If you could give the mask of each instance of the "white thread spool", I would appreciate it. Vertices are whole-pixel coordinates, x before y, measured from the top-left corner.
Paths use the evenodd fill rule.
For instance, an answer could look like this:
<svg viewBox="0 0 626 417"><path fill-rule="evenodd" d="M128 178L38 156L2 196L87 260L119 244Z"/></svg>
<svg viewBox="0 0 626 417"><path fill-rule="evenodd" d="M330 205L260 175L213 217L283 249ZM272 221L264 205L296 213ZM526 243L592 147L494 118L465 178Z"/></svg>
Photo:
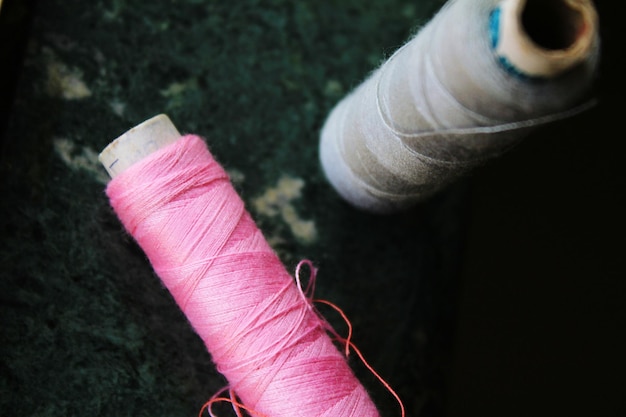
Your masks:
<svg viewBox="0 0 626 417"><path fill-rule="evenodd" d="M450 0L424 28L333 109L321 131L320 158L326 176L341 196L358 208L383 213L404 209L431 195L482 161L498 156L514 145L532 128L577 112L592 83L598 60L599 42L596 11L590 0ZM544 21L547 15L551 19L548 26Z"/></svg>

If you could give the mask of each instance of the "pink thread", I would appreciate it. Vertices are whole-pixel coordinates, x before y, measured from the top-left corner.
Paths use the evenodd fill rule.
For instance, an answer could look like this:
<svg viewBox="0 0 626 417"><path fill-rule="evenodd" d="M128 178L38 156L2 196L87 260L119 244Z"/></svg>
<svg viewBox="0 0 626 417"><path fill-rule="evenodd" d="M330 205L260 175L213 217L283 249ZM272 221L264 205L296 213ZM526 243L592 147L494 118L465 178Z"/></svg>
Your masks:
<svg viewBox="0 0 626 417"><path fill-rule="evenodd" d="M109 182L107 191L111 204L125 227L143 249L155 270L206 345L218 369L229 380L229 385L247 408L270 417L373 417L379 415L366 391L353 374L346 361L326 333L326 323L318 317L253 222L223 169L212 157L203 141L197 136L187 135L132 166Z"/></svg>

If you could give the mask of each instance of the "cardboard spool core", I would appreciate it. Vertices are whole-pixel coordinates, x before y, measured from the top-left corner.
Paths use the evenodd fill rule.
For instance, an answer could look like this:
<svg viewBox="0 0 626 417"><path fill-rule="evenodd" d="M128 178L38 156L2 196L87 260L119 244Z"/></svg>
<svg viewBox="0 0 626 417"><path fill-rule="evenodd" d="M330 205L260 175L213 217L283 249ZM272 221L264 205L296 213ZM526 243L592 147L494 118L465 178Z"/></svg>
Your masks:
<svg viewBox="0 0 626 417"><path fill-rule="evenodd" d="M168 116L163 113L147 120L126 132L109 144L99 155L99 159L111 177L113 178L134 164L157 150L162 148L174 142L180 138L180 134Z"/></svg>
<svg viewBox="0 0 626 417"><path fill-rule="evenodd" d="M505 0L500 3L501 13L499 40L496 50L497 54L505 58L525 75L549 78L557 76L587 59L597 40L598 15L591 0Z"/></svg>

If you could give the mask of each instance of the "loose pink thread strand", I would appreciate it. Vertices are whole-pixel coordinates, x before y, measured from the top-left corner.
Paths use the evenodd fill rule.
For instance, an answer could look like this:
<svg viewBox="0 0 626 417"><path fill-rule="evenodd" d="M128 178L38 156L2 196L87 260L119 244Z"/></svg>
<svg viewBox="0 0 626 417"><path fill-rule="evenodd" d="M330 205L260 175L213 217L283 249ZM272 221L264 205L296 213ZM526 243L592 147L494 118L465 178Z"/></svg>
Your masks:
<svg viewBox="0 0 626 417"><path fill-rule="evenodd" d="M342 309L333 303L322 299L314 299L313 296L315 289L317 270L310 260L303 260L297 265L295 273L295 278L297 286L302 296L305 297L309 305L326 325L327 332L331 333L337 342L343 345L345 357L349 356L351 346L363 364L379 381L389 392L399 404L401 417L405 417L406 414L403 402L395 391L383 377L371 366L362 353L352 341L353 327L348 317ZM219 402L228 402L232 404L237 417L242 417L241 410L245 410L251 415L255 417L268 417L253 410L247 408L236 399L236 396L232 389L229 389L229 398L219 396L228 388L225 388L213 396L208 402L204 404L199 413L199 417L201 417L205 408L211 417L216 417L212 410L212 405ZM348 327L348 334L345 338L340 335L334 329L314 307L314 303L325 304L338 312ZM308 266L311 272L306 289L303 288L300 276L300 272L304 265Z"/></svg>
<svg viewBox="0 0 626 417"><path fill-rule="evenodd" d="M125 227L143 249L155 270L207 347L218 369L227 379L231 388L247 409L272 417L377 417L378 413L367 393L327 334L325 324L310 307L252 220L221 166L214 160L203 141L197 136L187 135L127 169L110 182L107 191L111 204Z"/></svg>
<svg viewBox="0 0 626 417"><path fill-rule="evenodd" d="M347 358L350 353L350 347L354 350L363 364L379 381L389 392L395 399L400 407L401 417L405 417L406 413L404 405L400 397L391 386L367 361L362 353L352 341L353 329L352 324L347 315L340 307L329 301L322 299L317 299L313 298L315 286L317 270L309 260L303 260L297 266L295 276L298 288L308 299L311 306L315 303L325 304L338 312L348 327L348 333L345 338L340 335L327 322L327 331L334 335L338 342L344 346L344 353ZM311 273L306 290L303 291L300 276L300 270L303 265L307 265L310 269ZM321 320L325 321L322 315L316 311Z"/></svg>

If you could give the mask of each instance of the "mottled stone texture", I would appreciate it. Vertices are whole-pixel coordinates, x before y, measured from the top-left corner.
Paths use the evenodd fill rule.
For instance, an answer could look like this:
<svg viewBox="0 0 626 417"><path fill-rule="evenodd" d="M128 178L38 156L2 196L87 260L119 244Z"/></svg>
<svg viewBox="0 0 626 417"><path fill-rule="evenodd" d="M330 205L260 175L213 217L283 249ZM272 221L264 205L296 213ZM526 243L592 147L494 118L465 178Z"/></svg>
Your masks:
<svg viewBox="0 0 626 417"><path fill-rule="evenodd" d="M204 348L134 243L124 232L109 207L103 191L106 177L95 156L112 139L155 113L167 113L181 131L204 135L217 159L224 165L262 230L290 271L301 258L310 258L319 268L317 296L339 304L353 321L356 342L374 367L401 393L410 416L440 416L445 397L444 372L448 360L464 219L465 187L462 183L409 212L388 218L359 213L340 200L322 176L317 153L319 129L332 106L429 19L441 2L351 0L333 1L241 0L228 2L207 0L121 1L48 0L20 5L6 0L2 19L14 18L26 28L2 39L3 44L19 45L24 40L24 54L12 76L16 86L3 118L0 198L0 416L192 416L223 383ZM399 415L393 400L354 359L350 360L385 416ZM331 311L324 311L339 330L345 328Z"/></svg>

